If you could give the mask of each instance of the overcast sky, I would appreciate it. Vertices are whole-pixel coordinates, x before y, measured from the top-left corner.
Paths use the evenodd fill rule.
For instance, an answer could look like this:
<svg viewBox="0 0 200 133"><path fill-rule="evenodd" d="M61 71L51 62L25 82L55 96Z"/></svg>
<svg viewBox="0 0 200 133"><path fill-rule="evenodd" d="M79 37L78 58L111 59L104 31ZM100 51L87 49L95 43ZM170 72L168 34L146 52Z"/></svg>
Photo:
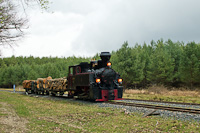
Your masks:
<svg viewBox="0 0 200 133"><path fill-rule="evenodd" d="M18 46L13 49L3 49L2 52L4 57L15 55L16 56L30 56L30 55L39 57L48 56L57 57L80 56L92 56L102 51L110 51L119 49L124 42L128 40L129 46L134 46L136 43L143 44L145 41L148 45L152 39L156 41L161 38L165 40L170 39L174 41L182 41L187 42L191 41L200 42L200 0L50 0L53 2L50 6L50 11L53 11L54 13L47 12L41 13L41 10L33 10L29 12L30 27L26 32L28 33L24 39L18 43Z"/></svg>

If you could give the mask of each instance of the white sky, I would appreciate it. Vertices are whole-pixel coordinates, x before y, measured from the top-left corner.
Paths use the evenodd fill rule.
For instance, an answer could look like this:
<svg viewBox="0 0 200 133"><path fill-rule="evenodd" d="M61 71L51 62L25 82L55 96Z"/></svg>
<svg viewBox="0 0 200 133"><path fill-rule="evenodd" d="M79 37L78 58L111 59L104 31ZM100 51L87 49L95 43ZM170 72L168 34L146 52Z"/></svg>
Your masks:
<svg viewBox="0 0 200 133"><path fill-rule="evenodd" d="M8 57L13 55L18 56L30 56L30 55L39 57L48 56L57 57L80 56L92 56L102 51L110 51L119 49L124 42L128 40L129 46L133 46L137 43L142 44L145 42L149 44L151 40L157 41L159 39L163 38L164 40L171 39L174 41L182 41L186 42L191 41L200 42L200 0L50 0L53 2L50 6L50 10L54 12L54 13L47 12L41 13L41 10L37 9L30 11L29 16L30 19L29 28L26 32L28 33L23 40L18 43L18 46L15 46L14 49L9 48L5 48L1 50L3 57Z"/></svg>

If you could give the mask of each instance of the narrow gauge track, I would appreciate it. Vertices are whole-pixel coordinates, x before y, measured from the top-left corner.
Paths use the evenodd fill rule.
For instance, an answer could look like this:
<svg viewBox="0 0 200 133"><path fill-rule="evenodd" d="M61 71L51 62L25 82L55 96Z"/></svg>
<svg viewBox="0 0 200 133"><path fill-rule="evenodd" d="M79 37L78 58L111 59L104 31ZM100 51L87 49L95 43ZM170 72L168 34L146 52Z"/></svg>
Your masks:
<svg viewBox="0 0 200 133"><path fill-rule="evenodd" d="M190 113L195 114L200 114L200 110L198 109L182 108L177 107L161 106L157 105L143 104L133 103L117 102L108 101L107 103L106 101L106 103L118 105L129 106L139 107L148 108L154 109L165 110L171 111L182 112Z"/></svg>
<svg viewBox="0 0 200 133"><path fill-rule="evenodd" d="M183 112L195 114L200 114L200 110L198 109L182 108L176 107L162 106L156 105L144 104L132 103L120 102L116 101L118 102L106 101L108 102L104 102L107 103L117 105L129 106L140 107L153 109L166 110L170 111ZM162 102L158 101L146 100L130 99L123 99L126 100L133 100L140 101L155 102L165 103L178 104L182 104L186 105L185 103L169 102ZM73 99L74 98L70 98L65 96L60 96L59 98L69 99ZM43 97L46 95L38 95L32 94L30 95ZM22 92L16 92L14 93L18 93L26 95L26 93ZM200 105L200 104L193 104L187 103L187 105ZM12 91L4 90L0 90L1 91L14 92ZM56 97L58 96L54 96L52 97Z"/></svg>
<svg viewBox="0 0 200 133"><path fill-rule="evenodd" d="M148 100L132 99L128 99L124 98L124 100L130 100L139 101L150 102L163 103L175 104L188 105L195 105L200 106L200 104L196 103L188 103L176 102L172 102L162 101Z"/></svg>

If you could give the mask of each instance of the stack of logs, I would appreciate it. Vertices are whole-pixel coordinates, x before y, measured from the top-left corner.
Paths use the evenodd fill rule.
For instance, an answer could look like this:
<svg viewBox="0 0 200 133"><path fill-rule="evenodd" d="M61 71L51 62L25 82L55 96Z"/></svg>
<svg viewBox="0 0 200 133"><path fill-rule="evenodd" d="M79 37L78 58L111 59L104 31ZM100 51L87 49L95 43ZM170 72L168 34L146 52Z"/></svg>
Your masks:
<svg viewBox="0 0 200 133"><path fill-rule="evenodd" d="M23 84L23 88L31 88L32 86L32 82L35 82L35 80L24 80L22 84Z"/></svg>
<svg viewBox="0 0 200 133"><path fill-rule="evenodd" d="M51 80L53 78L50 76L46 78L39 78L36 80L37 84L37 87L38 89L43 88L49 88L47 80Z"/></svg>
<svg viewBox="0 0 200 133"><path fill-rule="evenodd" d="M31 88L32 86L32 82L38 83L37 84L36 83L37 87L39 90L44 88L45 89L49 88L47 89L52 90L63 90L63 91L67 89L67 79L66 77L54 79L51 78L53 77L48 76L50 77L44 78L39 78L36 80L24 80L23 83L23 87L26 88Z"/></svg>
<svg viewBox="0 0 200 133"><path fill-rule="evenodd" d="M62 78L52 79L47 80L48 88L49 86L50 90L66 90L67 88L67 78L65 77Z"/></svg>

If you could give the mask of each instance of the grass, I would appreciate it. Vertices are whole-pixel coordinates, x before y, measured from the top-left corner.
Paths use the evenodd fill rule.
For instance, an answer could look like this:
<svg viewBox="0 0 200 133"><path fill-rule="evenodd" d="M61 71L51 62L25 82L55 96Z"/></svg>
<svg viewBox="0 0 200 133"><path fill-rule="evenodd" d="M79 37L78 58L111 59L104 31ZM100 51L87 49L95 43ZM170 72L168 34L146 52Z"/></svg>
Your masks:
<svg viewBox="0 0 200 133"><path fill-rule="evenodd" d="M156 116L142 118L143 114L133 113L129 114L125 114L122 109L102 108L95 106L91 103L92 104L84 104L82 103L59 100L53 100L45 98L41 98L31 97L23 95L13 93L5 92L0 92L0 102L8 105L14 110L19 117L27 121L26 126L29 132L196 132L200 131L199 123L191 121L182 121L174 120L170 118L163 118ZM6 125L0 125L0 132L3 131L3 127ZM0 115L0 119L5 117ZM5 106L0 106L0 109L4 107Z"/></svg>
<svg viewBox="0 0 200 133"><path fill-rule="evenodd" d="M137 90L132 89L126 90L123 96L123 98L137 99L152 100L164 101L175 102L181 102L192 103L196 103L200 104L200 91L194 90L196 91L182 90L169 90L166 88L162 86L153 86L147 89Z"/></svg>
<svg viewBox="0 0 200 133"><path fill-rule="evenodd" d="M22 88L24 87L22 86L17 86L15 89L16 92L21 91L19 92L24 92L26 90ZM0 88L0 90L3 90L14 91L13 88Z"/></svg>
<svg viewBox="0 0 200 133"><path fill-rule="evenodd" d="M3 116L7 116L9 114L1 113L0 112L0 117Z"/></svg>

